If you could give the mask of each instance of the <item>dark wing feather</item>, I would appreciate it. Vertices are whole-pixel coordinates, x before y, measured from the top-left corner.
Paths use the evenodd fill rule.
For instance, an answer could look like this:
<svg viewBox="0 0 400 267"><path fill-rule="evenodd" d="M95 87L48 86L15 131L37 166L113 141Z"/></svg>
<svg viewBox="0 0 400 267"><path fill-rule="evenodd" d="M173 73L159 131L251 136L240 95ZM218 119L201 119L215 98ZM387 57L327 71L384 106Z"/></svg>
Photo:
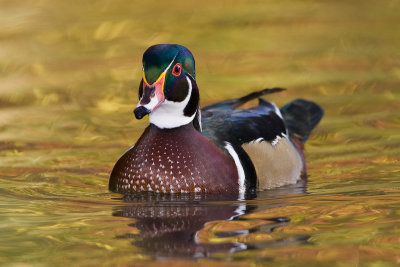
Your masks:
<svg viewBox="0 0 400 267"><path fill-rule="evenodd" d="M277 109L273 104L261 99L258 106L248 109L231 110L223 108L203 109L202 114L203 135L210 139L219 146L225 146L224 142L228 142L236 146L240 146L244 143L250 142L260 138L270 142L274 140L277 136L281 136L286 133L286 128L282 119L277 113Z"/></svg>

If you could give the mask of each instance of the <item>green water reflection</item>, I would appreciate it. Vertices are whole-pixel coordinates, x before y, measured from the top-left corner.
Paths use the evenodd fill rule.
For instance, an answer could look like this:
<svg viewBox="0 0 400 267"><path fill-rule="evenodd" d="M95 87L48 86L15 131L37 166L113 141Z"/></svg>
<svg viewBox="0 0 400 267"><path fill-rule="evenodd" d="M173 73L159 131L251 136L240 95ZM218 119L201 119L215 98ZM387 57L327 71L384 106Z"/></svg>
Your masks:
<svg viewBox="0 0 400 267"><path fill-rule="evenodd" d="M0 162L0 262L6 266L103 265L165 265L184 266L189 263L204 265L231 265L248 266L268 264L278 266L297 265L394 266L400 263L400 16L400 1L209 1L108 1L18 1L0 0ZM190 222L192 206L180 202L174 206L178 210L188 210L180 218L186 218L187 232L196 231L198 247L192 243L168 242L162 238L146 247L141 241L148 241L149 226L165 223L163 216L154 224L145 222L138 214L140 203L124 202L120 195L109 193L107 187L109 173L115 161L139 136L147 122L134 120L132 109L136 105L142 54L147 47L156 43L179 43L188 47L195 56L202 105L245 94L261 88L277 86L290 89L267 97L279 105L299 97L317 101L325 110L325 116L307 144L309 181L306 190L261 194L258 198L244 202L224 201L205 205L213 215L228 212L226 216L199 217L202 224L195 226ZM195 255L182 253L179 247L170 254L156 254L169 244L183 244L203 251ZM148 211L163 210L164 204L153 201ZM235 213L236 208L244 206L247 213ZM228 217L240 215L236 220L226 221ZM276 225L276 218L286 218Z"/></svg>

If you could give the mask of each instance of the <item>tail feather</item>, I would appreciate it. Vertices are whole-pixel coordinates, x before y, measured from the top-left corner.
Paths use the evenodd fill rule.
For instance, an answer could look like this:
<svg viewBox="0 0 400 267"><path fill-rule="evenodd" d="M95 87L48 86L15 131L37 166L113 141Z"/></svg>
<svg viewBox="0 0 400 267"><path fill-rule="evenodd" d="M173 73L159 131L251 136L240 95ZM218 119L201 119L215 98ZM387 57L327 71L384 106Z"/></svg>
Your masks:
<svg viewBox="0 0 400 267"><path fill-rule="evenodd" d="M297 99L287 104L280 109L283 116L288 129L290 135L296 134L301 140L303 144L306 142L313 129L315 128L323 116L324 112L320 106L313 102L301 99Z"/></svg>

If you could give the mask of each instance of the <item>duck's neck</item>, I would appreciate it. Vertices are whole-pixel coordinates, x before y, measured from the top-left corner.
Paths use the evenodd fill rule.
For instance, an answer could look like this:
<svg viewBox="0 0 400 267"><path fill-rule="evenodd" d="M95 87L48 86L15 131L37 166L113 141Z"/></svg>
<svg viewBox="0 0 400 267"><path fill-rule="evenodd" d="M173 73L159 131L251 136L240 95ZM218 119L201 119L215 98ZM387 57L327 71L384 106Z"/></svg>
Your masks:
<svg viewBox="0 0 400 267"><path fill-rule="evenodd" d="M154 125L161 129L168 129L177 128L184 125L191 124L195 117L196 113L189 117L185 115L183 111L187 103L179 102L166 101L167 100L155 110L149 114L149 122Z"/></svg>
<svg viewBox="0 0 400 267"><path fill-rule="evenodd" d="M201 127L200 119L199 98L199 94L197 86L194 80L187 76L186 78L188 85L188 93L183 101L179 102L171 101L167 99L158 107L149 114L149 119L150 123L156 126L161 129L170 129L177 128L189 124L193 124L193 120L199 120L195 124L200 131Z"/></svg>

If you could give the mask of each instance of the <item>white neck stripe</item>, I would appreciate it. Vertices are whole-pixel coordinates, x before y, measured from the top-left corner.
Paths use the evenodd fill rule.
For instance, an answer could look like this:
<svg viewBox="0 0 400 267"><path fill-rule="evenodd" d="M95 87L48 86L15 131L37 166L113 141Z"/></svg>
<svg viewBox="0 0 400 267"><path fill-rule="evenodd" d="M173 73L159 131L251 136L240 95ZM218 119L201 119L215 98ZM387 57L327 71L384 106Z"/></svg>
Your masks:
<svg viewBox="0 0 400 267"><path fill-rule="evenodd" d="M238 173L239 196L240 199L244 199L245 191L246 190L245 185L245 173L243 167L241 163L238 155L232 146L229 142L224 142L225 144L224 148L225 147L233 159L237 169Z"/></svg>

